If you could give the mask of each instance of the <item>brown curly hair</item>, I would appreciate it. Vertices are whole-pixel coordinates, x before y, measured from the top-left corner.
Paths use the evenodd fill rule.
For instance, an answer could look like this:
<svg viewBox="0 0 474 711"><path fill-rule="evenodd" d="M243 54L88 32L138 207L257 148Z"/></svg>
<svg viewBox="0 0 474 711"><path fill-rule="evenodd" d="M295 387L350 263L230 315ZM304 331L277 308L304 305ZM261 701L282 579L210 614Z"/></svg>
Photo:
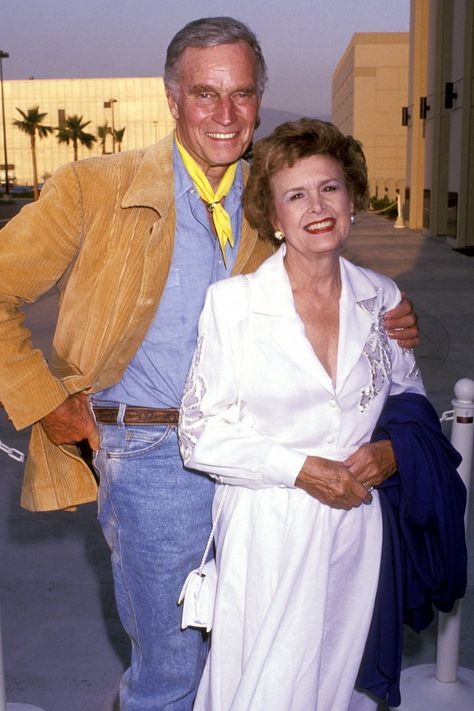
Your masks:
<svg viewBox="0 0 474 711"><path fill-rule="evenodd" d="M251 170L243 196L243 204L246 217L250 225L259 230L260 237L274 239L274 203L271 182L273 176L285 167L291 167L301 159L320 154L328 155L338 161L343 172L347 188L355 209L359 211L367 209L369 200L369 193L366 161L360 142L350 136L346 136L332 123L315 119L303 118L297 121L282 123L267 137L256 142L254 149Z"/></svg>

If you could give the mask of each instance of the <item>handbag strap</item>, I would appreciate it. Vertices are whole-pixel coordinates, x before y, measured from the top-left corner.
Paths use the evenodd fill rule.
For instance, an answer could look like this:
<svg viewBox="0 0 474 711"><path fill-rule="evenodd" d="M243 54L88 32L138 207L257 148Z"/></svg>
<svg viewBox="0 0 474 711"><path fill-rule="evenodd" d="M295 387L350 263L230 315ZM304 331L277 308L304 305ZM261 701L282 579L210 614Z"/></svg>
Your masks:
<svg viewBox="0 0 474 711"><path fill-rule="evenodd" d="M215 531L220 517L227 492L228 484L226 484L220 501L212 527L200 565L198 569L198 574L203 576L203 569L208 557L209 551L214 539ZM244 356L242 362L242 373L243 375L248 348L247 347L247 342L249 338L250 325L250 281L246 275L242 275L245 286L246 296L247 294L248 317L247 328L244 349ZM237 406L237 419L240 414L242 382L243 378L241 374L238 393Z"/></svg>
<svg viewBox="0 0 474 711"><path fill-rule="evenodd" d="M216 528L221 514L224 502L227 492L228 485L226 484L219 504L215 519L213 523L212 527L206 546L200 565L198 570L198 574L202 576L204 566L207 560L208 554L214 538Z"/></svg>

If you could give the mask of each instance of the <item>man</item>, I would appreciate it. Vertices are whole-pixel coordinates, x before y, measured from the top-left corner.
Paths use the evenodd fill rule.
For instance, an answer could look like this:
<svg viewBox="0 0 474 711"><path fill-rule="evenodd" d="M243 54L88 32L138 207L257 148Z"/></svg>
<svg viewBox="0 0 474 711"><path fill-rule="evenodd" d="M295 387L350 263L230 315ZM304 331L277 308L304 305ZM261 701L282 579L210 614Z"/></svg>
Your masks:
<svg viewBox="0 0 474 711"><path fill-rule="evenodd" d="M96 498L96 482L74 444L86 440L96 454L95 465L100 475L99 518L111 549L117 603L122 622L132 642L132 665L121 680L121 708L127 711L190 710L206 653L206 643L198 630L180 631L180 610L175 603L187 573L198 564L210 530L212 483L204 476L191 475L182 468L176 434L177 410L195 343L198 319L207 286L215 280L255 269L271 250L246 224L239 205L247 167L239 160L251 142L266 78L265 63L256 37L245 25L230 18L207 18L190 23L173 38L167 53L165 81L169 105L177 131L149 149L86 160L60 169L45 185L39 203L26 207L2 232L0 327L1 352L0 398L17 428L34 423L21 503L32 511L67 508ZM50 363L31 347L18 310L22 302L34 300L57 282L61 293L61 305ZM416 343L415 319L407 302L398 309L399 320L386 323L389 328L407 328L407 347ZM391 451L383 466L394 466Z"/></svg>

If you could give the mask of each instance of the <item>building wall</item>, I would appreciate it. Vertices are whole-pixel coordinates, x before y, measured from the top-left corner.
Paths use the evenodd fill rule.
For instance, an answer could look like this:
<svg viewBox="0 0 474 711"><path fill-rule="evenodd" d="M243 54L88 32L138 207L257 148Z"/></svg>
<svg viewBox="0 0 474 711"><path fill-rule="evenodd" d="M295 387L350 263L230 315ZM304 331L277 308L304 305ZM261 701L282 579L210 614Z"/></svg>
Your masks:
<svg viewBox="0 0 474 711"><path fill-rule="evenodd" d="M362 142L367 161L371 194L382 198L386 193L391 199L395 199L397 190L404 194L406 170L406 147L407 135L406 128L401 125L401 107L407 103L408 87L409 33L355 33L334 72L332 82L332 121L345 133L353 135Z"/></svg>
<svg viewBox="0 0 474 711"><path fill-rule="evenodd" d="M155 142L175 126L168 109L162 77L142 78L96 78L4 81L4 91L8 160L9 165L14 164L14 170L9 169L9 179L15 178L18 184L31 185L33 180L30 144L30 138L13 126L13 119L22 119L15 107L25 111L36 106L43 112L47 113L44 123L57 127L59 122L59 111L64 111L66 115L78 115L91 122L84 130L97 136L97 127L108 121L108 126L112 127L112 108L105 108L103 104L111 99L117 100L113 103L114 129L125 128L122 150L144 147ZM74 159L72 145L59 144L53 134L37 142L37 157L39 181L46 174L50 174L61 165ZM102 150L98 142L91 151L79 146L79 158L101 154ZM4 181L4 158L3 135L0 135L0 162L1 180ZM112 137L107 135L106 152L112 152Z"/></svg>
<svg viewBox="0 0 474 711"><path fill-rule="evenodd" d="M472 249L474 244L474 124L474 3L469 0L411 0L410 47L410 70L409 109L407 179L408 196L406 216L410 227L420 229L433 236L445 236L452 246L459 249ZM452 83L455 96L449 106L446 99L447 83ZM426 96L427 116L421 117L420 100Z"/></svg>

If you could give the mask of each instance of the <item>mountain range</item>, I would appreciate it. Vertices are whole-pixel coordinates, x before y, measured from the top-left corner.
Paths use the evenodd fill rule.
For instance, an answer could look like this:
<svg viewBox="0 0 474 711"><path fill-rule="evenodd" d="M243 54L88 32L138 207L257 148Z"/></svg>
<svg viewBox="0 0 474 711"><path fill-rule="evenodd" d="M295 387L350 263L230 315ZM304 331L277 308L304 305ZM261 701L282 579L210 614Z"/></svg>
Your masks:
<svg viewBox="0 0 474 711"><path fill-rule="evenodd" d="M267 135L278 125L284 122L297 120L301 118L302 114L288 112L265 107L260 108L260 118L261 122L259 127L255 132L255 141ZM330 120L330 116L319 116L317 117L323 120Z"/></svg>

